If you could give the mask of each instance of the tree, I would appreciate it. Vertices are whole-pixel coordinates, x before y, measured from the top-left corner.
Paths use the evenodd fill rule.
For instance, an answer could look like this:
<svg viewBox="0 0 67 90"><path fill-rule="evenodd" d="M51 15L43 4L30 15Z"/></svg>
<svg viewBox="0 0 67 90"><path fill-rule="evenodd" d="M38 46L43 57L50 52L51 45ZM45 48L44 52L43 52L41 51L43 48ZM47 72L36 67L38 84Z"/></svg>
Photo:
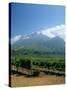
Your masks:
<svg viewBox="0 0 67 90"><path fill-rule="evenodd" d="M19 59L16 57L15 60L15 65L18 73L18 69L20 65Z"/></svg>
<svg viewBox="0 0 67 90"><path fill-rule="evenodd" d="M25 67L23 68L31 69L32 65L32 64L31 60L27 59L21 59L20 62L20 67Z"/></svg>

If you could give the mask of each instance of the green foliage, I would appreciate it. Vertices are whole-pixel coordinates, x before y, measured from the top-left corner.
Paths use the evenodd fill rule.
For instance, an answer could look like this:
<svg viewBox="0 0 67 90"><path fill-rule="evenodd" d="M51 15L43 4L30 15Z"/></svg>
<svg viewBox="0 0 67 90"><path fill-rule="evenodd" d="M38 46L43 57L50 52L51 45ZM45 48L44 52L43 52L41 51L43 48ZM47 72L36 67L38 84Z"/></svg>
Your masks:
<svg viewBox="0 0 67 90"><path fill-rule="evenodd" d="M15 62L14 63L17 69L17 71L18 73L18 69L20 65L19 58L17 57L15 57Z"/></svg>
<svg viewBox="0 0 67 90"><path fill-rule="evenodd" d="M11 64L14 64L17 68L18 70L18 67L22 67L30 69L36 66L44 68L53 69L59 70L60 71L64 71L65 69L65 62L64 53L63 55L55 54L45 54L41 51L42 52L37 51L39 52L34 52L34 50L27 49L23 48L25 49L17 50L12 50L11 59Z"/></svg>
<svg viewBox="0 0 67 90"><path fill-rule="evenodd" d="M20 67L22 67L26 68L31 69L32 65L31 64L31 60L27 59L21 59L20 62Z"/></svg>

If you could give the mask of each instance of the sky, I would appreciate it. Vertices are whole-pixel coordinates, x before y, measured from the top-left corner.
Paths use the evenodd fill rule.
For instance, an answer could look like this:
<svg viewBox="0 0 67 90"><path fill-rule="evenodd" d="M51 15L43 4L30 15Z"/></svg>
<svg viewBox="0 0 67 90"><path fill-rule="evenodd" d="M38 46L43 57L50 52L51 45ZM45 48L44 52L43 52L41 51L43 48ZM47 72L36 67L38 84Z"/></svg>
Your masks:
<svg viewBox="0 0 67 90"><path fill-rule="evenodd" d="M16 3L12 3L11 6L11 37L19 36L20 37L19 35L24 35L29 34L33 32L40 31L42 30L44 33L45 29L47 32L47 30L49 31L50 29L48 30L48 28L52 28L56 27L59 26L57 27L64 26L65 24L65 7L63 6L52 5L48 5L44 4L46 5L38 4L30 4ZM62 30L61 28L60 31Z"/></svg>

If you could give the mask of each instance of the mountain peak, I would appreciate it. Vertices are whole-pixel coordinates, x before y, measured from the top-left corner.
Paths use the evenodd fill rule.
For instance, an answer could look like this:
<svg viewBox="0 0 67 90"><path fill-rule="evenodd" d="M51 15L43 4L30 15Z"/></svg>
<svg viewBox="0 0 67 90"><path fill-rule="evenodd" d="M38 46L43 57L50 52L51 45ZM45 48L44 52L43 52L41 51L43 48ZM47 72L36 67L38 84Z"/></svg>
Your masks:
<svg viewBox="0 0 67 90"><path fill-rule="evenodd" d="M65 25L62 24L54 27L53 27L45 29L38 31L30 33L32 34L24 35L18 35L11 39L11 42L12 44L20 40L20 39L25 40L33 38L37 39L36 38L42 39L41 38L45 40L48 40L48 38L51 39L56 37L60 38L59 37L65 41Z"/></svg>

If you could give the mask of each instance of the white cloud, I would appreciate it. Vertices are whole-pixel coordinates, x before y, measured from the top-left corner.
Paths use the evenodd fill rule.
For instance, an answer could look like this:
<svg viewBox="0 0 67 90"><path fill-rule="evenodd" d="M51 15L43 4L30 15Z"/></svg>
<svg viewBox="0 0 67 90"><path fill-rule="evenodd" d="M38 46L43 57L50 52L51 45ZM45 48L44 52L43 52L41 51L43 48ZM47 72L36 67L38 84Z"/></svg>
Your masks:
<svg viewBox="0 0 67 90"><path fill-rule="evenodd" d="M17 35L11 39L11 44L13 44L17 41L22 37L21 35Z"/></svg>
<svg viewBox="0 0 67 90"><path fill-rule="evenodd" d="M25 35L24 36L20 35L17 35L12 38L11 39L11 44L13 44L21 39L23 40L31 38L29 36Z"/></svg>
<svg viewBox="0 0 67 90"><path fill-rule="evenodd" d="M59 36L61 38L65 39L65 25L61 24L62 25L58 25L54 27L49 28L45 30L41 30L40 32L44 35L49 36L47 37L53 38L57 36Z"/></svg>
<svg viewBox="0 0 67 90"><path fill-rule="evenodd" d="M53 38L57 36L65 40L65 25L61 24L62 25L58 25L54 27L48 28L45 30L41 30L35 33L39 34L42 34L48 36L49 38ZM13 44L19 40L20 39L24 39L22 40L27 39L31 38L27 35L21 36L23 35L17 35L11 39L11 44ZM36 32L31 32L34 33Z"/></svg>
<svg viewBox="0 0 67 90"><path fill-rule="evenodd" d="M22 39L24 40L25 39L29 39L30 37L26 35L24 35Z"/></svg>

